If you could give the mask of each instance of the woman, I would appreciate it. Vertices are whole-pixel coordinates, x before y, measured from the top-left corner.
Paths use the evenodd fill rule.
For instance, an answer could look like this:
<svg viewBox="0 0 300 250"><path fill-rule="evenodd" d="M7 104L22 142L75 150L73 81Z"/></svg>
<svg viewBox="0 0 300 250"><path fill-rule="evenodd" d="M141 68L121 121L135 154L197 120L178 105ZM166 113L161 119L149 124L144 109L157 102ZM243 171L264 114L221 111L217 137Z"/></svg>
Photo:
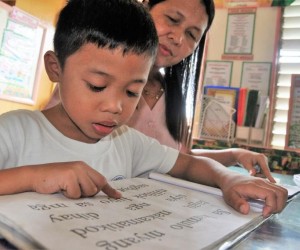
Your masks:
<svg viewBox="0 0 300 250"><path fill-rule="evenodd" d="M191 150L186 114L187 99L191 100L189 113L194 114L196 92L206 35L212 23L214 17L215 11L213 0L151 0L143 2L148 5L149 10L155 24L159 39L159 47L157 57L137 108L128 125L142 132L147 135L155 138L164 144L190 154L212 158L227 166L238 164L242 165L253 175L259 173L255 167L259 165L263 174L271 181L275 182L269 171L267 159L264 155L242 149L210 150ZM48 106L52 105L56 102L53 97Z"/></svg>
<svg viewBox="0 0 300 250"><path fill-rule="evenodd" d="M150 0L148 3L150 12L153 18L159 38L159 48L155 64L144 89L143 95L135 113L128 125L133 127L148 135L158 139L161 143L181 150L182 151L187 151L186 147L188 135L187 131L186 108L186 99L188 95L194 100L200 70L200 66L205 39L205 34L212 22L214 15L214 6L212 0L191 0L187 1L173 0ZM164 75L160 73L160 68L165 70Z"/></svg>
<svg viewBox="0 0 300 250"><path fill-rule="evenodd" d="M270 181L275 182L269 171L267 159L264 155L241 149L211 150L190 150L190 143L186 115L187 97L189 97L192 109L189 113L194 114L195 100L202 56L205 42L206 34L212 23L215 12L213 0L190 0L186 1L178 0L149 0L147 4L150 12L155 24L159 39L159 48L155 64L144 89L143 94L135 112L128 125L158 140L163 144L173 147L185 152L200 156L204 156L212 158L227 166L236 164L240 164L250 171L250 174L254 175L258 172L255 167L259 165L263 173L267 176ZM164 68L164 73L159 72Z"/></svg>

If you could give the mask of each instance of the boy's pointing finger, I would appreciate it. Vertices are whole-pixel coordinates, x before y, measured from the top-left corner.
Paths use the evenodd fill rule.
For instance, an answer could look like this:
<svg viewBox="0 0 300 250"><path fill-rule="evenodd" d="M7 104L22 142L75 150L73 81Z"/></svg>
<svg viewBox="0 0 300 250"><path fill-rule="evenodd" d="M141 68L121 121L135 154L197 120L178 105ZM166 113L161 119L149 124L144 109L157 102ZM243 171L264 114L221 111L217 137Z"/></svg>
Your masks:
<svg viewBox="0 0 300 250"><path fill-rule="evenodd" d="M112 198L118 199L122 197L122 194L111 186L110 185L108 182L106 185L104 185L102 189L101 188L102 192L103 192L108 196Z"/></svg>

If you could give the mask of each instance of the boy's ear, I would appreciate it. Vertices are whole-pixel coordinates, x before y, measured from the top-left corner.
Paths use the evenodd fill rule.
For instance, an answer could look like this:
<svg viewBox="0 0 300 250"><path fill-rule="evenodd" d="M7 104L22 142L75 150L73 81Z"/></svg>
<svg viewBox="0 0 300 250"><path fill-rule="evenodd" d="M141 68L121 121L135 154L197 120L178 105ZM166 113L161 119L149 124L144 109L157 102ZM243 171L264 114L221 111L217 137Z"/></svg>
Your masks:
<svg viewBox="0 0 300 250"><path fill-rule="evenodd" d="M60 82L61 70L60 64L57 57L53 51L47 51L44 56L44 60L45 68L49 78L52 82Z"/></svg>

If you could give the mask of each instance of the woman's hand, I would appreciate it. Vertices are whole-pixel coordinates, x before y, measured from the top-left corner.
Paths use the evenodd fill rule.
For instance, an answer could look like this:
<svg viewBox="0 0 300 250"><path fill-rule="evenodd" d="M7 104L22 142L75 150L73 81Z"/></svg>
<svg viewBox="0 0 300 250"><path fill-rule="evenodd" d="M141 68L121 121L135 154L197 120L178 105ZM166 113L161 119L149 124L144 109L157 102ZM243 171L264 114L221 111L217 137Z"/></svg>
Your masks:
<svg viewBox="0 0 300 250"><path fill-rule="evenodd" d="M237 148L231 148L227 149L220 150L194 149L191 150L191 155L198 156L202 156L210 158L215 160L227 167L230 166L237 165L241 166L247 170L252 176L265 177L271 182L275 183L276 181L272 176L270 170L268 166L268 161L267 157L263 154L254 152L248 150Z"/></svg>
<svg viewBox="0 0 300 250"><path fill-rule="evenodd" d="M264 154L258 153L243 149L232 149L232 151L237 163L248 171L250 175L259 177L264 176L272 183L276 183L275 179L272 176L270 170L268 166L268 159Z"/></svg>

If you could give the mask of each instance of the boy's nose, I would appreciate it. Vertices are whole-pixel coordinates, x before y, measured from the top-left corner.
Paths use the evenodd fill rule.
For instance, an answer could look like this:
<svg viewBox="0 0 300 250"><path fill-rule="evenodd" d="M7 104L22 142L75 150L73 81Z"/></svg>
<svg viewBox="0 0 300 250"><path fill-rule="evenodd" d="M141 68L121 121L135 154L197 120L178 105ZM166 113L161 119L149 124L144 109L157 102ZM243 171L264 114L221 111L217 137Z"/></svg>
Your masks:
<svg viewBox="0 0 300 250"><path fill-rule="evenodd" d="M104 108L102 105L102 109L104 109L104 111L109 112L115 114L121 113L122 111L122 103L121 99L117 97L112 95L113 96L107 96L106 98L105 105L103 102Z"/></svg>

